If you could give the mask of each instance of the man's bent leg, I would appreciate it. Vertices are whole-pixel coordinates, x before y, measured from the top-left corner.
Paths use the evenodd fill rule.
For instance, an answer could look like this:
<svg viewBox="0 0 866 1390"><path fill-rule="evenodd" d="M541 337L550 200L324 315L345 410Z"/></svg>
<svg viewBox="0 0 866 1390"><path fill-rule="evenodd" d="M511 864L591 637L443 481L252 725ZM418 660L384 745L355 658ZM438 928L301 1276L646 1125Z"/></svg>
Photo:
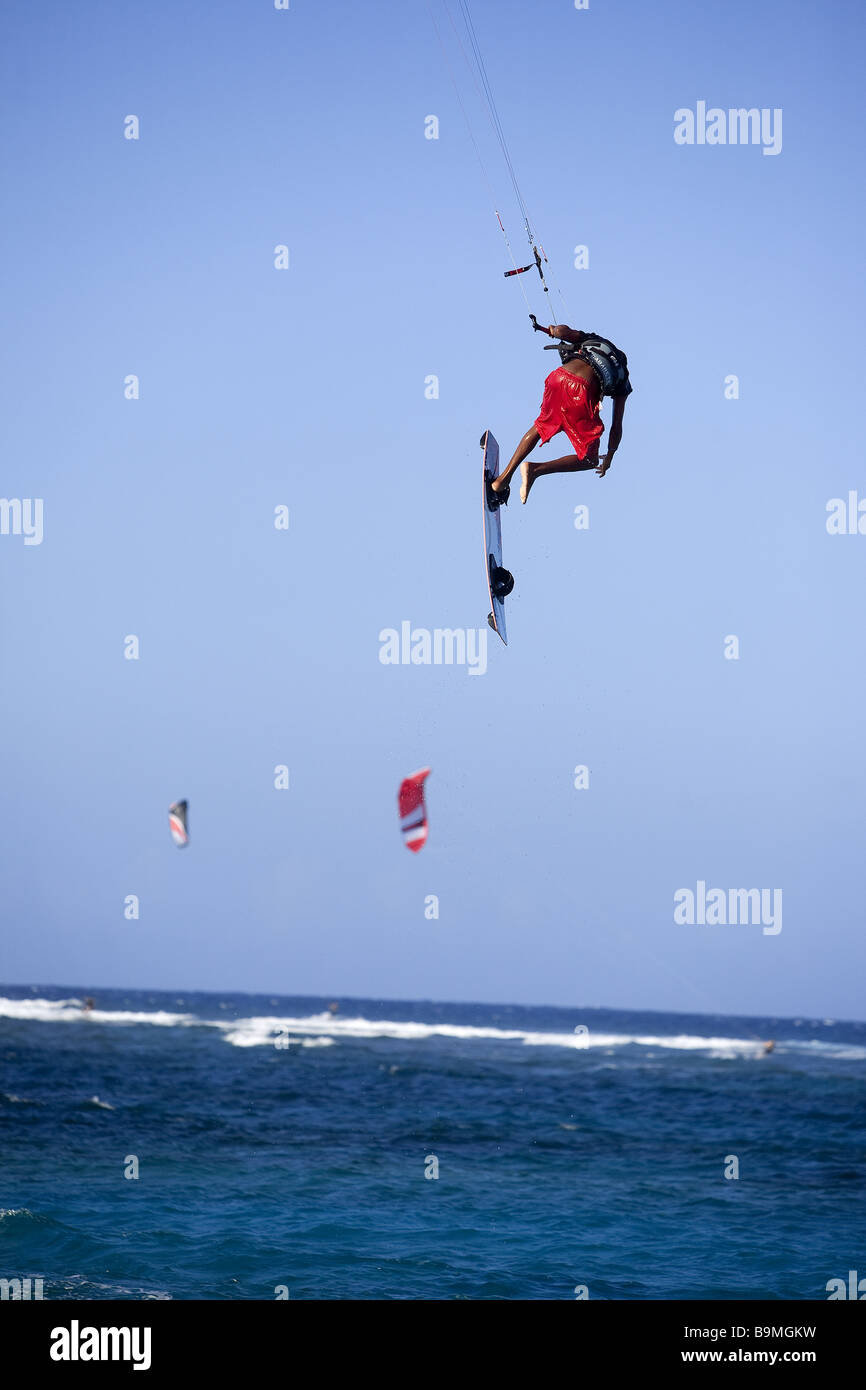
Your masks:
<svg viewBox="0 0 866 1390"><path fill-rule="evenodd" d="M514 473L526 457L539 442L540 436L533 425L523 436L513 456L506 468L492 484L493 490L498 492L509 482Z"/></svg>
<svg viewBox="0 0 866 1390"><path fill-rule="evenodd" d="M525 504L532 486L538 477L548 474L587 471L598 467L597 449L593 449L588 457L581 459L576 455L570 455L549 461L531 460L524 462L522 470L521 501Z"/></svg>
<svg viewBox="0 0 866 1390"><path fill-rule="evenodd" d="M532 461L532 471L536 477L548 474L578 471L586 471L597 468L599 463L597 452L581 460L577 455L564 456L558 459L546 461L540 460Z"/></svg>

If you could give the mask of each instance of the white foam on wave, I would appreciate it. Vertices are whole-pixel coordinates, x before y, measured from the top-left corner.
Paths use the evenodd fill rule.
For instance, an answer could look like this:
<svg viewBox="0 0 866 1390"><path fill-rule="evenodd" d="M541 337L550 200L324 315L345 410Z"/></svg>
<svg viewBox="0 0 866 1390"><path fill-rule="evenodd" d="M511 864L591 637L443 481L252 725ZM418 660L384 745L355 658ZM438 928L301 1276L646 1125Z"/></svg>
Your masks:
<svg viewBox="0 0 866 1390"><path fill-rule="evenodd" d="M215 1028L231 1046L329 1047L341 1039L391 1039L404 1042L423 1041L438 1037L460 1041L486 1040L515 1043L532 1047L555 1047L581 1052L610 1052L626 1047L702 1053L723 1061L763 1054L761 1039L694 1035L619 1034L589 1030L578 1032L550 1032L465 1025L337 1016L328 1011L302 1016L252 1016L247 1018L206 1020L192 1015L163 1011L83 1010L81 1000L12 999L0 998L0 1017L37 1022L79 1022L108 1025L146 1024L155 1026ZM866 1046L804 1038L796 1041L778 1040L774 1054L808 1051L841 1060L866 1060Z"/></svg>
<svg viewBox="0 0 866 1390"><path fill-rule="evenodd" d="M830 1055L836 1060L863 1060L866 1056L866 1048L860 1047L855 1044L839 1043L829 1043L817 1041L801 1044L797 1051L816 1051L823 1055Z"/></svg>
<svg viewBox="0 0 866 1390"><path fill-rule="evenodd" d="M560 1033L412 1021L372 1020L362 1016L339 1018L328 1012L304 1017L260 1016L236 1020L225 1035L226 1041L240 1047L287 1045L307 1037L307 1045L342 1038L361 1039L392 1039L402 1041L422 1041L436 1037L469 1041L482 1039L518 1043L524 1046L568 1048L577 1051L607 1050L626 1046L723 1053L727 1056L754 1053L759 1044L754 1040L683 1035L669 1036L598 1033Z"/></svg>
<svg viewBox="0 0 866 1390"><path fill-rule="evenodd" d="M232 1024L219 1023L214 1025L223 1031L224 1039L234 1046L245 1048L268 1045L284 1050L301 1047L318 1047L334 1045L333 1037L326 1035L303 1036L303 1028L298 1027L298 1020L287 1020L267 1017L261 1018L241 1019ZM293 1031L300 1036L292 1036ZM331 1018L330 1014L321 1017Z"/></svg>
<svg viewBox="0 0 866 1390"><path fill-rule="evenodd" d="M596 1032L563 1033L412 1021L372 1020L362 1016L341 1018L327 1012L303 1017L259 1016L236 1020L225 1032L225 1040L239 1047L271 1046L288 1035L290 1047L300 1038L303 1045L313 1045L320 1040L329 1044L340 1039L390 1039L409 1042L439 1037L457 1040L488 1040L518 1043L523 1046L564 1048L575 1051L608 1053L626 1047L702 1053L720 1061L763 1056L763 1039L682 1034L672 1035L620 1034ZM790 1050L802 1051L807 1048L841 1060L866 1060L866 1048L816 1040L799 1043L776 1042L775 1056Z"/></svg>
<svg viewBox="0 0 866 1390"><path fill-rule="evenodd" d="M273 1045L278 1038L294 1035L309 1038L328 1036L332 1039L342 1037L361 1039L389 1038L410 1041L439 1036L464 1039L481 1038L522 1040L527 1035L523 1032L455 1025L368 1019L363 1017L340 1018L328 1012L303 1017L261 1016L235 1020L226 1039L237 1046Z"/></svg>
<svg viewBox="0 0 866 1390"><path fill-rule="evenodd" d="M159 1026L194 1026L203 1022L192 1015L171 1013L166 1011L139 1012L120 1010L83 1009L83 1001L75 998L61 1000L0 998L0 1017L35 1022L75 1022L128 1024L141 1023Z"/></svg>

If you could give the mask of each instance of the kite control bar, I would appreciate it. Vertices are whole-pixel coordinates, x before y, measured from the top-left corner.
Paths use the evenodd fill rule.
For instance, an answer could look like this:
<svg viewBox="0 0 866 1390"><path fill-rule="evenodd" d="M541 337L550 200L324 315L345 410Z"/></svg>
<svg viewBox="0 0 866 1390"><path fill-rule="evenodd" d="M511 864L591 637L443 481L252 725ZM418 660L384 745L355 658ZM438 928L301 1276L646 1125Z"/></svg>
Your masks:
<svg viewBox="0 0 866 1390"><path fill-rule="evenodd" d="M523 267L517 267L504 273L505 278L507 278L525 273L535 266L544 284L544 276L542 266L541 256L537 247L532 244L532 249L534 257L534 261ZM500 226L502 225L500 220Z"/></svg>

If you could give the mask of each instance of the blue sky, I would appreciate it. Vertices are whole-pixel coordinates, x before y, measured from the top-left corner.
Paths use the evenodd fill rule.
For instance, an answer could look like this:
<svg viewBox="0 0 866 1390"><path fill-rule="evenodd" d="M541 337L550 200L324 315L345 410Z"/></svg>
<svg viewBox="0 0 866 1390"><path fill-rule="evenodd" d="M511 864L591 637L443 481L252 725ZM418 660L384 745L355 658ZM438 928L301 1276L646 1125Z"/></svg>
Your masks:
<svg viewBox="0 0 866 1390"><path fill-rule="evenodd" d="M519 180L573 325L606 333L627 349L635 388L610 474L547 478L504 515L504 560L515 574L507 650L490 642L488 669L382 666L378 633L388 627L485 627L477 439L489 425L507 456L536 414L550 360L526 317L426 5L224 3L6 5L2 47L4 228L3 497L44 499L43 544L1 534L3 981L196 988L864 1017L863 536L828 536L826 502L866 487L860 436L863 12L856 4L602 4L472 2L474 20ZM674 111L697 104L783 109L783 152L674 144ZM784 929L675 925L673 894L697 884L783 889ZM517 256L525 246L504 165L452 42L451 59ZM430 841L417 857L401 846L394 799L401 776L429 763ZM189 797L191 846L172 847L165 810ZM289 765L290 790L273 790L275 765ZM140 660L123 659L125 635L140 637ZM589 246L589 270L572 269L575 245ZM275 245L289 245L290 269L274 270ZM140 919L124 920L125 895L139 895ZM127 374L140 377L140 400L123 399ZM128 114L140 117L140 140L123 139ZM439 920L424 919L425 895L439 896ZM572 786L577 764L590 767L589 790ZM288 531L273 529L278 504L290 507ZM572 524L579 503L591 508L588 531ZM439 116L439 140L423 138L427 115ZM739 637L740 660L724 659L727 635ZM724 399L727 375L739 377L739 400Z"/></svg>

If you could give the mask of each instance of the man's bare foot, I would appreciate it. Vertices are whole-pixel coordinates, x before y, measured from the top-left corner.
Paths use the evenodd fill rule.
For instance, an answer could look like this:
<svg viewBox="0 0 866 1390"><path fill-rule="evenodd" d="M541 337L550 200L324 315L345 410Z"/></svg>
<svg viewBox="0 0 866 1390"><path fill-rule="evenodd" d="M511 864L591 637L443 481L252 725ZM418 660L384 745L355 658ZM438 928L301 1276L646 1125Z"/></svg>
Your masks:
<svg viewBox="0 0 866 1390"><path fill-rule="evenodd" d="M530 460L525 460L521 465L521 475L522 481L520 491L521 502L525 504L532 486L535 480L536 475L534 466Z"/></svg>

